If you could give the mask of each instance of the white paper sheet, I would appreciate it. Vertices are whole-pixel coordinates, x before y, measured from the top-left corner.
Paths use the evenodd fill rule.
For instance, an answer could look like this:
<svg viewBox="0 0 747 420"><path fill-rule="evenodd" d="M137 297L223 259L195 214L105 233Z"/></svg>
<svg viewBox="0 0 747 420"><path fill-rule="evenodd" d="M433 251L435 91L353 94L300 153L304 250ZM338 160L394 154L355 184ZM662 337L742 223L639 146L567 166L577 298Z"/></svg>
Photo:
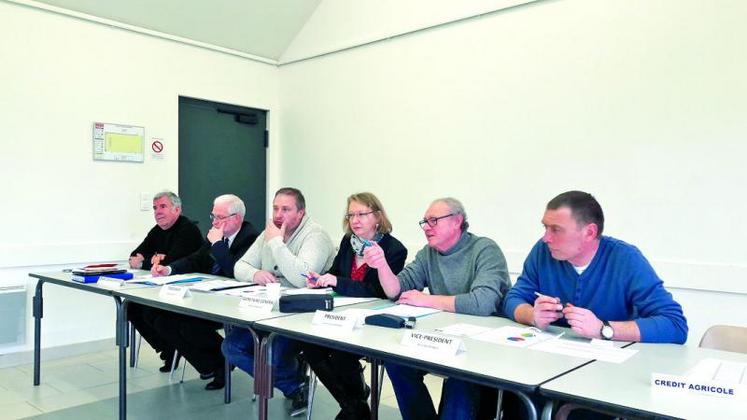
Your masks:
<svg viewBox="0 0 747 420"><path fill-rule="evenodd" d="M337 307L345 306L360 303L372 301L378 298L362 298L354 297L334 296L334 306Z"/></svg>
<svg viewBox="0 0 747 420"><path fill-rule="evenodd" d="M714 381L747 385L747 364L734 362L722 361L713 378Z"/></svg>
<svg viewBox="0 0 747 420"><path fill-rule="evenodd" d="M531 327L503 326L499 328L493 329L478 335L472 337L473 339L497 344L515 347L528 347L534 345L543 341L553 339L558 336L543 332L537 328Z"/></svg>
<svg viewBox="0 0 747 420"><path fill-rule="evenodd" d="M150 274L142 276L138 277L130 281L132 283L140 283L152 285L156 285L161 286L161 285L203 280L209 277L205 275L186 274L169 276L154 277Z"/></svg>
<svg viewBox="0 0 747 420"><path fill-rule="evenodd" d="M222 295L242 297L249 296L254 294L254 289L257 289L257 287L249 287L245 288L240 288L224 290L214 292L214 293Z"/></svg>
<svg viewBox="0 0 747 420"><path fill-rule="evenodd" d="M240 282L235 280L223 279L216 279L214 280L207 280L199 282L189 286L191 290L206 292L214 291L216 289L234 287L248 287L252 285L245 282Z"/></svg>
<svg viewBox="0 0 747 420"><path fill-rule="evenodd" d="M581 342L559 339L553 339L544 341L531 346L531 350L536 350L588 359L594 359L607 362L616 363L622 363L635 354L638 350L613 347L596 346L587 342Z"/></svg>
<svg viewBox="0 0 747 420"><path fill-rule="evenodd" d="M419 317L435 313L441 312L441 310L432 308L422 307L413 306L404 304L396 304L382 308L378 308L374 311L377 313L383 313L395 315L400 316L405 318L412 317Z"/></svg>
<svg viewBox="0 0 747 420"><path fill-rule="evenodd" d="M444 327L435 329L435 331L444 334L455 336L460 336L471 337L480 334L485 333L492 328L479 326L463 323L457 323Z"/></svg>
<svg viewBox="0 0 747 420"><path fill-rule="evenodd" d="M747 363L741 363L712 358L707 358L702 360L686 373L685 376L693 380L715 381L732 384L738 384L747 385Z"/></svg>
<svg viewBox="0 0 747 420"><path fill-rule="evenodd" d="M266 288L263 286L252 285L248 284L247 286L252 286L250 287L224 290L215 292L215 293L225 295L242 297L259 295L257 296L266 296ZM281 286L281 291L283 290Z"/></svg>

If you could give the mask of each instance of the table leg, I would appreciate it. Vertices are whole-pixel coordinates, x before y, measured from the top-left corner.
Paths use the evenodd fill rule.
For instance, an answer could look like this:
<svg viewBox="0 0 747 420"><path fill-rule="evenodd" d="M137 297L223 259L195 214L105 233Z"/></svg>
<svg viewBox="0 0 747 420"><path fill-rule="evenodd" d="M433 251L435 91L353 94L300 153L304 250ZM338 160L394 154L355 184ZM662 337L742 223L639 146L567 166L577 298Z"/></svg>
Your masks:
<svg viewBox="0 0 747 420"><path fill-rule="evenodd" d="M231 365L227 358L224 358L224 368L225 376L224 380L225 384L224 393L224 403L228 405L231 401ZM228 336L229 331L230 333L231 326L225 323L223 327L226 336Z"/></svg>
<svg viewBox="0 0 747 420"><path fill-rule="evenodd" d="M371 418L373 420L377 420L378 418L379 398L380 400L379 391L380 387L379 380L379 371L381 364L380 360L374 359L370 360L371 365L371 369L370 373L371 377L371 404L370 402Z"/></svg>
<svg viewBox="0 0 747 420"><path fill-rule="evenodd" d="M44 281L40 279L37 282L33 299L34 332L34 352L33 385L37 387L40 383L40 368L41 324L41 320L43 316L43 304L42 289Z"/></svg>
<svg viewBox="0 0 747 420"><path fill-rule="evenodd" d="M254 400L262 394L262 389L263 367L264 363L262 363L262 337L257 333L253 329L249 328L253 338L254 356L254 364L253 368L254 374Z"/></svg>
<svg viewBox="0 0 747 420"><path fill-rule="evenodd" d="M136 330L134 325L129 325L129 330L131 347L130 354L130 367L133 368L136 366L137 361L137 357L139 357L139 351L138 344L136 338Z"/></svg>
<svg viewBox="0 0 747 420"><path fill-rule="evenodd" d="M127 301L123 302L120 297L116 296L114 298L116 305L116 343L119 349L119 420L126 420L126 399L127 398L126 387L127 350L129 338L127 315Z"/></svg>
<svg viewBox="0 0 747 420"><path fill-rule="evenodd" d="M258 352L255 351L255 392L259 397L258 408L258 416L259 420L267 420L269 399L271 399L273 395L272 370L272 344L276 335L271 333L269 335L258 340L255 337L255 350L258 344L259 349ZM258 379L261 382L257 383Z"/></svg>
<svg viewBox="0 0 747 420"><path fill-rule="evenodd" d="M224 362L224 381L225 385L224 390L224 403L228 405L231 401L231 372L230 368L231 366L227 359Z"/></svg>

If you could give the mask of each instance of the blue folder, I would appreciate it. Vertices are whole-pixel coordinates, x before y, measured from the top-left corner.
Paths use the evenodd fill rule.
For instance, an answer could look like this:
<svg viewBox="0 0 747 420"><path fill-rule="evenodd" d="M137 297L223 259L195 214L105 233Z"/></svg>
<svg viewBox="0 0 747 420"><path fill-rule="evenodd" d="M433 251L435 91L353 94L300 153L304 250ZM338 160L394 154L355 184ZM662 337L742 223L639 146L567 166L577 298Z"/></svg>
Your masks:
<svg viewBox="0 0 747 420"><path fill-rule="evenodd" d="M125 273L106 274L100 275L92 275L88 276L82 275L72 275L72 280L77 282L86 283L96 283L101 276L118 279L127 280L131 279L134 277L133 273L127 272Z"/></svg>

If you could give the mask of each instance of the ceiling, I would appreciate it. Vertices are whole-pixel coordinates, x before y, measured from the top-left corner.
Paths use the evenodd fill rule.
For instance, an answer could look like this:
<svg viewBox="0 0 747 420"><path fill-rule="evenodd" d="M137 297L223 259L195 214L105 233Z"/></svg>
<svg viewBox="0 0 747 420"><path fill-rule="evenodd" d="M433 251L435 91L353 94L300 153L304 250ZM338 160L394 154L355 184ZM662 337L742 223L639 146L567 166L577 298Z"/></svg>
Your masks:
<svg viewBox="0 0 747 420"><path fill-rule="evenodd" d="M159 0L35 0L38 2L65 9L189 39L277 61L317 7L321 0Z"/></svg>

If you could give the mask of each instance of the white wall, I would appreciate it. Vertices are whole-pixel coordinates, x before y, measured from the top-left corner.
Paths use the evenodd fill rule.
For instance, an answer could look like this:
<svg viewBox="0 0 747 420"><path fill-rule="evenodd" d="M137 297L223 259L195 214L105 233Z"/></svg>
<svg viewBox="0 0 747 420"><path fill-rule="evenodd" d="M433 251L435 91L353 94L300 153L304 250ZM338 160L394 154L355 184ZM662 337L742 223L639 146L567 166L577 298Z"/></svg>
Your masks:
<svg viewBox="0 0 747 420"><path fill-rule="evenodd" d="M82 262L124 260L154 223L151 211L139 211L139 194L178 188L178 99L180 95L270 110L271 145L277 141L277 127L273 114L277 109L277 67L233 56L18 5L0 2L0 124L2 128L0 162L3 179L2 209L4 234L0 240L0 285L29 283L29 297L35 284L25 273L60 268L51 264L76 265ZM45 285L44 346L52 346L113 336L114 306L110 300ZM145 126L146 144L152 137L164 138L166 158L157 162L146 155L145 163L93 162L92 157L92 123L98 121ZM269 184L276 184L276 151L270 149ZM28 329L29 345L34 332Z"/></svg>
<svg viewBox="0 0 747 420"><path fill-rule="evenodd" d="M524 256L542 233L539 221L546 201L569 188L590 191L601 201L607 216L606 233L640 246L683 305L691 324L691 342L697 342L706 325L717 322L747 325L747 253L744 248L747 179L742 162L747 149L744 139L747 126L747 57L745 51L747 3L740 1L635 1L561 0L533 4L280 67L280 108L283 149L282 183L299 186L307 195L310 213L337 235L346 195L368 189L381 197L393 220L396 234L415 252L424 242L416 223L432 198L451 194L464 201L475 233L494 238L506 253L511 271L520 272ZM301 33L331 34L344 15L324 1ZM361 30L377 27L376 16ZM326 48L317 45L308 55Z"/></svg>
<svg viewBox="0 0 747 420"><path fill-rule="evenodd" d="M177 187L177 96L182 95L270 110L269 191L280 185L298 185L308 196L310 213L338 237L345 196L352 192L371 189L381 197L395 222L395 234L415 252L424 242L416 224L431 198L451 194L465 201L474 232L494 238L506 252L511 269L517 273L528 249L541 233L539 221L546 200L573 187L594 192L605 207L608 233L638 245L652 261L689 316L692 342L713 322L747 325L747 260L741 240L747 229L740 217L747 209L741 160L747 150L744 138L747 101L747 57L743 53L747 4L740 1L625 1L558 0L541 2L277 68L236 57L0 1L0 102L2 201L5 233L0 241L0 285L33 284L25 273L97 261L123 259L153 223L151 212L139 212L139 193ZM363 5L352 26L347 2L324 1L301 33L315 42L296 41L284 59L298 58L381 37L381 26L395 33L489 9L521 1L474 2L467 11L442 4L449 12L430 13L427 19L396 6L375 14ZM111 301L47 285L43 344L49 346L112 337L114 312ZM91 161L91 122L102 121L146 126L146 138L159 137L166 141L168 159L132 165ZM351 28L360 28L362 35L351 38Z"/></svg>

